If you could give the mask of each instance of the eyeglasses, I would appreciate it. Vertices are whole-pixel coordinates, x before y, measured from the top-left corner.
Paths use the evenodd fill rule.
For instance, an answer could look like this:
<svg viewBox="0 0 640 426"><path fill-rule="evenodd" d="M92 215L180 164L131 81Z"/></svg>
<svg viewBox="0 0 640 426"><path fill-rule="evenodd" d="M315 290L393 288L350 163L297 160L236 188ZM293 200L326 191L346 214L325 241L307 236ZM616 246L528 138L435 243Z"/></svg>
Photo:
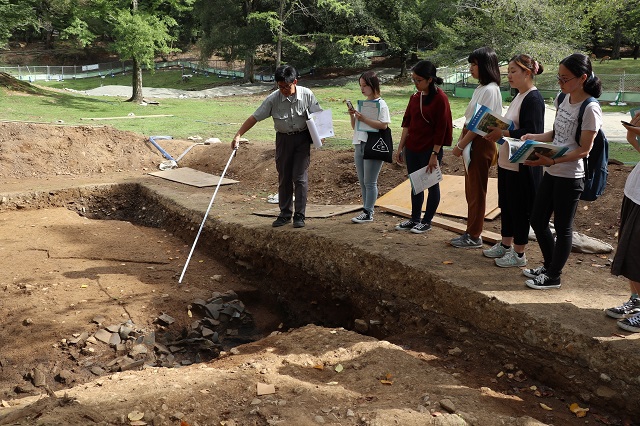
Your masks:
<svg viewBox="0 0 640 426"><path fill-rule="evenodd" d="M277 85L280 90L288 90L292 88L293 84L293 83L288 84L286 83L278 83Z"/></svg>
<svg viewBox="0 0 640 426"><path fill-rule="evenodd" d="M557 75L557 79L558 83L563 84L565 84L570 81L574 79L579 78L575 76L573 77L568 79L564 78L559 75Z"/></svg>
<svg viewBox="0 0 640 426"><path fill-rule="evenodd" d="M427 80L424 79L416 78L411 77L413 78L411 79L414 84L419 84Z"/></svg>

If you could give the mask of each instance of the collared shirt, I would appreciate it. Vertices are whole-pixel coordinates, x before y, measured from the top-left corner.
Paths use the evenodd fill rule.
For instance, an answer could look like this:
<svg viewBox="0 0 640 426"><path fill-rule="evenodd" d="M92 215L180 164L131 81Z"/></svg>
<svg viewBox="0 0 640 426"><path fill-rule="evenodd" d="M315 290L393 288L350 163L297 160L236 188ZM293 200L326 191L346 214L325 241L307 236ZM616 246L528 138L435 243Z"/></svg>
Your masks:
<svg viewBox="0 0 640 426"><path fill-rule="evenodd" d="M252 116L258 121L263 120L270 116L273 118L275 131L279 132L286 133L304 130L307 128L306 122L309 113L320 111L321 109L312 91L306 87L302 87L297 85L295 93L288 97L283 95L279 90L272 92L257 109Z"/></svg>

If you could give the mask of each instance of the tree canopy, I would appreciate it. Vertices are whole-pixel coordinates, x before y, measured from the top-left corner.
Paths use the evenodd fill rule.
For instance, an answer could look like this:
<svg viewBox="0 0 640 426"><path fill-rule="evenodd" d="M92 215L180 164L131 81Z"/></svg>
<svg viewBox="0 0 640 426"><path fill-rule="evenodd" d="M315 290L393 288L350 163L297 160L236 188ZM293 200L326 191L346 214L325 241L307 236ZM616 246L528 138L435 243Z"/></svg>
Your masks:
<svg viewBox="0 0 640 426"><path fill-rule="evenodd" d="M255 63L272 70L281 62L294 64L299 67L356 67L366 64L365 50L369 42L383 42L389 54L400 58L404 73L406 61L427 57L440 66L456 64L477 47L492 46L502 59L518 53L528 53L548 64L573 51L597 52L617 58L626 52L638 57L640 41L640 8L631 0L280 0L0 0L0 46L8 47L8 42L42 40L47 49L62 41L81 49L89 49L98 44L107 46L124 60L130 59L134 61L133 99L141 98L141 67L151 68L155 58L197 43L203 62L215 54L229 61L242 60L245 65L245 75L252 79Z"/></svg>

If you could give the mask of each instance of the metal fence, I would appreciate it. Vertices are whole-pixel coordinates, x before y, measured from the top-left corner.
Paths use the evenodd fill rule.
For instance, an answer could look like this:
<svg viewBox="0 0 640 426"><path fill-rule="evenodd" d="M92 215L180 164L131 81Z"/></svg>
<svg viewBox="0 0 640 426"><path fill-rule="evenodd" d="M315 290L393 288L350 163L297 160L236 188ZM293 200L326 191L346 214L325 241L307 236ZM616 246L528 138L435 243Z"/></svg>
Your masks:
<svg viewBox="0 0 640 426"><path fill-rule="evenodd" d="M8 73L18 79L31 82L98 77L106 78L132 71L133 65L131 61L121 61L78 66L28 66L0 67L0 72ZM215 75L221 78L237 79L245 77L241 63L230 63L220 60L209 61L205 64L194 60L184 60L182 61L168 61L155 63L155 69L181 69L183 76L196 74ZM602 101L640 103L640 74L601 74L597 76L602 80L603 93L599 99ZM467 67L446 67L438 69L438 73L444 80L443 89L457 97L470 98L477 83L472 79ZM553 98L559 90L555 74L551 72L536 76L536 85L545 98ZM254 81L273 81L273 70L270 66L256 70ZM501 88L505 99L509 98L512 94L505 75L503 75ZM387 46L374 44L369 49L369 54ZM298 70L303 74L310 70Z"/></svg>
<svg viewBox="0 0 640 426"><path fill-rule="evenodd" d="M640 103L640 74L599 74L598 76L602 82L603 92L599 99L600 101L613 102L617 102ZM438 75L442 77L444 81L443 88L446 91L458 97L470 97L470 94L477 85L477 81L472 79L471 75L466 67L450 68L445 67L438 70ZM555 73L551 72L538 75L535 80L536 86L545 98L553 98L559 92L559 88ZM501 88L505 99L513 95L508 84L506 74L503 74Z"/></svg>
<svg viewBox="0 0 640 426"><path fill-rule="evenodd" d="M88 65L66 66L26 66L0 67L0 71L9 74L18 79L31 82L42 81L60 81L68 79L76 79L94 77L106 78L124 74L132 71L133 65L131 61L124 61L120 62L111 62ZM181 69L184 75L200 73L207 75L211 74L223 78L244 78L242 67L222 60L210 61L206 64L195 61L183 60L185 61L174 61L158 62L154 64L154 69ZM254 78L259 81L273 81L273 69L261 69L255 74Z"/></svg>

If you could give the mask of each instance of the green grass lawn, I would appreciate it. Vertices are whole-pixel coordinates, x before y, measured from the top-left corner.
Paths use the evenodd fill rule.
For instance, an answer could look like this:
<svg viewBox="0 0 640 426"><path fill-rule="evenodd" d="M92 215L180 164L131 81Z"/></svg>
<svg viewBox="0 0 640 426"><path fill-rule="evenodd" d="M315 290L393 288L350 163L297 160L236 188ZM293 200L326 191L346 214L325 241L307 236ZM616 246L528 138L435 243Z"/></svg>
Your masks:
<svg viewBox="0 0 640 426"><path fill-rule="evenodd" d="M251 96L235 96L201 99L161 99L158 105L143 106L112 97L93 97L56 91L42 90L40 95L9 94L0 88L0 116L5 120L12 120L79 125L108 125L123 130L128 130L149 136L158 135L167 135L177 138L186 138L190 136L200 136L204 138L216 137L223 141L230 141L242 122L254 111L264 98L265 93ZM326 149L350 148L352 133L344 99L362 99L358 84L355 80L343 86L331 86L313 89L322 107L333 111L334 126L336 137L328 139ZM414 91L414 85L406 83L395 83L382 86L382 94L390 109L394 137L399 138L401 121L409 98ZM253 142L273 143L274 135L272 120L263 120L244 136ZM611 157L626 162L638 162L638 154L626 144L611 144ZM462 116L470 100L449 97L454 119ZM163 87L182 88L179 80L176 84L176 77L180 77L179 72L167 80L158 80ZM88 81L73 80L74 88L81 89L75 84L86 84L85 88L90 88L103 79L84 79ZM169 72L158 72L145 77L143 81L148 82L152 77ZM136 117L168 115L163 117L130 118L130 114ZM461 131L454 128L454 142ZM621 111L628 112L628 107L617 107ZM96 118L112 118L108 120L88 120Z"/></svg>
<svg viewBox="0 0 640 426"><path fill-rule="evenodd" d="M45 91L39 96L8 95L0 89L1 115L4 119L54 123L62 121L67 124L110 125L120 129L133 131L147 135L170 135L177 138L199 135L205 138L212 137L230 141L241 124L257 107L264 98L265 94L250 96L235 96L201 99L161 99L158 105L143 106L112 97L93 97L63 92ZM329 141L328 147L350 147L352 132L344 100L349 99L355 100L363 98L356 80L343 86L332 86L313 89L323 109L332 109L336 136ZM408 99L415 90L412 84L382 86L382 93L390 108L393 130L399 134L401 121ZM273 123L269 120L264 120L257 125L245 136L253 141L271 142L273 138ZM453 117L461 117L469 100L451 98ZM171 117L143 118L129 118L129 113L135 116L172 115ZM81 80L73 80L73 88L79 90ZM93 118L115 118L120 119L100 120L86 120ZM86 88L96 86L84 82ZM167 87L180 88L178 83Z"/></svg>
<svg viewBox="0 0 640 426"><path fill-rule="evenodd" d="M601 63L597 60L592 62L593 71L597 74L635 74L640 76L640 60L635 60L632 58L623 58L619 60L611 60Z"/></svg>

